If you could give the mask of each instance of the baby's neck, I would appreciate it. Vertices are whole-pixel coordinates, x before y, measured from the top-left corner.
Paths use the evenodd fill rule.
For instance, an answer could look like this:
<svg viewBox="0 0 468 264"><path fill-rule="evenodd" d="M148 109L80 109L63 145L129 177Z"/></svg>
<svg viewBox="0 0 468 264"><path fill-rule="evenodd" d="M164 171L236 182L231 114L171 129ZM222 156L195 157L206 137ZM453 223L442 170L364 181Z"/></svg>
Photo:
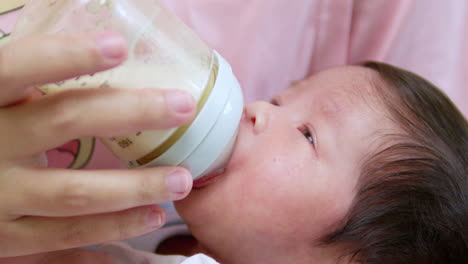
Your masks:
<svg viewBox="0 0 468 264"><path fill-rule="evenodd" d="M340 261L337 261L336 252L332 252L336 249L321 249L324 251L315 256L307 256L307 253L301 257L296 254L297 252L284 253L279 256L273 257L271 252L263 256L257 256L256 261L243 259L239 261L238 256L230 258L226 257L232 261L225 261L222 263L266 263L263 261L268 261L268 263L322 263L320 264L329 263L351 263L345 258ZM199 253L210 255L194 237L190 235L177 235L168 238L159 244L155 251L156 254L167 255L180 255L189 257ZM357 264L356 262L352 262L353 264Z"/></svg>

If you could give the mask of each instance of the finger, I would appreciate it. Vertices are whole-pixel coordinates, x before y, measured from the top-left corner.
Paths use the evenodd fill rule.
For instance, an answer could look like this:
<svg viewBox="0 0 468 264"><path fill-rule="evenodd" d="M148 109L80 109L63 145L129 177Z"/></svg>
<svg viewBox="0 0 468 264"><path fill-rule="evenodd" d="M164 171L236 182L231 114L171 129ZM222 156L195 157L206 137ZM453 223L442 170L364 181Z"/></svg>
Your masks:
<svg viewBox="0 0 468 264"><path fill-rule="evenodd" d="M30 102L5 109L0 112L0 121L2 125L0 129L0 144L10 144L14 142L16 148L6 153L11 157L28 155L56 147L70 140L87 136L107 137L128 134L143 130L168 128L183 124L192 119L196 111L196 104L194 98L189 93L171 89L89 89L85 90L71 90L48 96Z"/></svg>
<svg viewBox="0 0 468 264"><path fill-rule="evenodd" d="M58 218L36 217L24 217L12 222L6 223L6 231L2 236L2 240L12 242L2 245L1 251L4 257L12 256L32 254L49 251L66 249L123 239L143 234L155 230L162 226L165 221L165 213L161 206L151 205L108 214L90 215L78 217ZM21 241L21 245L16 244L12 241Z"/></svg>
<svg viewBox="0 0 468 264"><path fill-rule="evenodd" d="M21 169L11 170L8 177L3 178L2 186L15 186L15 188L6 188L0 196L8 201L11 209L7 213L13 216L29 215L54 217L75 216L90 214L113 212L144 205L159 203L181 199L185 197L192 188L192 177L185 168L158 167L132 170L100 170L96 171L86 170L40 169Z"/></svg>
<svg viewBox="0 0 468 264"><path fill-rule="evenodd" d="M71 249L67 250L63 250L59 251L42 253L30 255L15 257L4 258L0 258L0 263L5 264L118 264L111 256L103 252L99 251L94 251L82 249Z"/></svg>
<svg viewBox="0 0 468 264"><path fill-rule="evenodd" d="M35 264L39 263L44 264L118 264L122 262L117 261L112 257L104 252L96 251L81 249L71 249L69 250L64 250L56 252L41 254L43 257L37 258L37 262L30 262L31 264Z"/></svg>
<svg viewBox="0 0 468 264"><path fill-rule="evenodd" d="M0 49L0 106L4 106L22 99L27 95L31 86L41 84L59 81L80 75L89 74L116 66L125 60L127 49L125 40L119 34L108 32L100 33L84 33L73 35L59 35L37 36L15 40Z"/></svg>

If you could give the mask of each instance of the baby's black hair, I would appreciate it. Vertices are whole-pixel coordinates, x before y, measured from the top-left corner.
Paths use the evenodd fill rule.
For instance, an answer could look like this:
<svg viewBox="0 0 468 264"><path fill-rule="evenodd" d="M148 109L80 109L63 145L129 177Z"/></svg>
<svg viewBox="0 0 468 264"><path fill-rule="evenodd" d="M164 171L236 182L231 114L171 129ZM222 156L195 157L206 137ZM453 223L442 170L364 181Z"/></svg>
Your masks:
<svg viewBox="0 0 468 264"><path fill-rule="evenodd" d="M363 165L357 192L354 202L339 228L325 236L321 241L322 245L343 244L348 250L345 255L360 263L373 264L391 263L396 264L427 263L456 264L468 263L468 122L448 98L432 84L415 74L384 63L367 62L360 65L378 73L378 78L373 80L376 89L389 113L389 118L397 124L402 133L387 134L382 137L388 143L380 150L367 158Z"/></svg>

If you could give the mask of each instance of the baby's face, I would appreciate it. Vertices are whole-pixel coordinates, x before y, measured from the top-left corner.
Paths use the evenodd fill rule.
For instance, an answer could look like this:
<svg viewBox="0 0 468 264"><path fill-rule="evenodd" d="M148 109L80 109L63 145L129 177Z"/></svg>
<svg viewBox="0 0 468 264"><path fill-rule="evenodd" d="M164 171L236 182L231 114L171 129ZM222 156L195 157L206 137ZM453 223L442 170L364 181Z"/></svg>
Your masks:
<svg viewBox="0 0 468 264"><path fill-rule="evenodd" d="M321 72L275 96L271 103L257 102L247 106L240 124L239 134L232 158L223 174L216 178L214 182L199 189L194 189L186 199L176 203L176 207L199 241L216 255L228 258L229 252L251 251L261 255L263 250L267 250L266 254L279 253L283 250L300 250L298 245L311 247L313 241L329 231L344 216L352 201L363 158L375 149L377 131L386 127L381 110L373 99L370 77L376 75L368 69L356 66L348 66Z"/></svg>

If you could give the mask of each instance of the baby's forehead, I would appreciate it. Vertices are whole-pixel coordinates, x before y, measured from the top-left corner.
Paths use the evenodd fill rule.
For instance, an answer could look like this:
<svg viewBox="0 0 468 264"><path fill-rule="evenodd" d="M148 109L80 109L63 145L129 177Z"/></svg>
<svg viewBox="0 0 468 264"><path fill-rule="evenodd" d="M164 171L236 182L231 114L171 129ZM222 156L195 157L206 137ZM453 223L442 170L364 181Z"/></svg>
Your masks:
<svg viewBox="0 0 468 264"><path fill-rule="evenodd" d="M322 72L312 76L296 84L291 88L286 90L284 94L285 102L289 97L291 102L295 102L297 109L302 112L316 123L319 120L325 120L332 128L340 133L346 133L343 131L356 131L356 127L367 128L362 133L364 138L373 139L377 139L383 134L398 131L398 127L390 116L387 107L383 102L384 98L380 94L376 86L381 83L377 73L370 69L356 66L350 67L341 67Z"/></svg>
<svg viewBox="0 0 468 264"><path fill-rule="evenodd" d="M376 85L386 85L380 79L377 72L360 66L350 66L331 69L314 75L296 84L285 92L285 98L290 97L296 104L298 110L305 114L304 116L310 119L318 138L318 144L322 146L322 158L329 158L340 157L339 162L350 161L350 164L356 164L364 157L380 150L382 143L382 135L391 134L398 132L398 128L390 116Z"/></svg>
<svg viewBox="0 0 468 264"><path fill-rule="evenodd" d="M310 104L319 105L326 113L341 112L349 108L355 108L358 106L367 106L382 111L382 97L376 88L377 85L384 85L375 71L361 66L344 66L326 70L310 76L303 80L295 83L288 89L284 93L284 97L293 97L305 99L305 103L310 102Z"/></svg>

